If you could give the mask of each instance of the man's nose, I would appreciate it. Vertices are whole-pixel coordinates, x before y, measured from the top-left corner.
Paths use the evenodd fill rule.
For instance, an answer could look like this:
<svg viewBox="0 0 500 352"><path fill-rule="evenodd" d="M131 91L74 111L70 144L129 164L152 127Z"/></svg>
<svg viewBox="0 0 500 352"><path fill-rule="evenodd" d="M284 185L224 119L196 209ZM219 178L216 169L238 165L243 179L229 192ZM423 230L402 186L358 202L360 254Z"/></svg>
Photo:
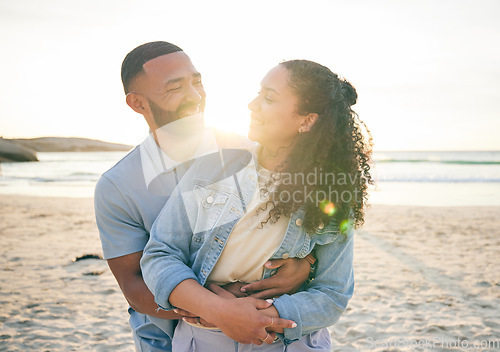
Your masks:
<svg viewBox="0 0 500 352"><path fill-rule="evenodd" d="M190 102L197 103L202 101L204 90L200 91L199 88L196 87L190 84L186 93L185 99Z"/></svg>

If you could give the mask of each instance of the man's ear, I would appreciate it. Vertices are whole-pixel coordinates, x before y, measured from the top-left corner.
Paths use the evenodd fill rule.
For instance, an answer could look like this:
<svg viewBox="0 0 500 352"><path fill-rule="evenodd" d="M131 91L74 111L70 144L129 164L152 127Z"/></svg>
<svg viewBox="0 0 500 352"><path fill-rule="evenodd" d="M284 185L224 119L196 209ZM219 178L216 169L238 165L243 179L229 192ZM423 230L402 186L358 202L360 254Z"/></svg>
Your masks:
<svg viewBox="0 0 500 352"><path fill-rule="evenodd" d="M136 93L131 92L126 95L126 101L127 105L133 109L136 113L143 114L147 112L147 108L150 107L145 104L146 100L143 97Z"/></svg>
<svg viewBox="0 0 500 352"><path fill-rule="evenodd" d="M318 114L316 113L310 113L306 115L300 127L300 131L303 132L308 132L316 122L318 118Z"/></svg>

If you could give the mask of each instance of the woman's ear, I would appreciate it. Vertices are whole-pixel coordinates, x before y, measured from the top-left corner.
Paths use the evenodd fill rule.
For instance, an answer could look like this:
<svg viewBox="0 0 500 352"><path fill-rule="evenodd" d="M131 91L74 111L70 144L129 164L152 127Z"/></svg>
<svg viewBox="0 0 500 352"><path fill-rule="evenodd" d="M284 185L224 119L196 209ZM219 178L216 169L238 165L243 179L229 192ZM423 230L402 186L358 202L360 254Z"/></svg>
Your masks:
<svg viewBox="0 0 500 352"><path fill-rule="evenodd" d="M126 101L127 105L133 109L136 112L144 115L148 110L147 111L148 106L145 106L145 100L143 97L136 93L131 92L126 95Z"/></svg>
<svg viewBox="0 0 500 352"><path fill-rule="evenodd" d="M318 114L316 113L310 113L306 115L300 127L300 130L299 130L301 133L310 131L310 130L312 127L316 122L318 118Z"/></svg>

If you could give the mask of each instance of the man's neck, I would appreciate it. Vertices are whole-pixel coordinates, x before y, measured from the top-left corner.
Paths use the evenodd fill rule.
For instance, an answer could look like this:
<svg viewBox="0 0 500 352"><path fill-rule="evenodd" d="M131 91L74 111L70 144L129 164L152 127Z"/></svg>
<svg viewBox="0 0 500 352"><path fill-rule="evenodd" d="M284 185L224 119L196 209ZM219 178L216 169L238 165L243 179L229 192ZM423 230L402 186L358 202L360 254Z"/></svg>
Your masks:
<svg viewBox="0 0 500 352"><path fill-rule="evenodd" d="M184 162L193 158L203 139L201 135L197 135L190 137L184 138L186 137L181 138L173 136L159 138L155 130L152 133L156 143L165 154L171 159L177 162Z"/></svg>

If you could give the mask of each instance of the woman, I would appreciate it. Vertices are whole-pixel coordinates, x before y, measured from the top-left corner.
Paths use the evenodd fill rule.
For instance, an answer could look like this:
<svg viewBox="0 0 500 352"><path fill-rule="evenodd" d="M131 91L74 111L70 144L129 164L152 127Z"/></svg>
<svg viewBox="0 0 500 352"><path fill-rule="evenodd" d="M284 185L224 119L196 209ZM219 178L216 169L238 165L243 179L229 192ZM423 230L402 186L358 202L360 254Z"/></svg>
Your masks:
<svg viewBox="0 0 500 352"><path fill-rule="evenodd" d="M261 145L252 152L254 159L233 177L212 183L194 167L190 168L190 176L184 177L176 195L167 204L155 223L141 263L145 280L160 307L167 309L178 307L196 314L217 326L221 331L208 331L180 322L173 337L174 350L217 350L234 349L234 342L228 337L234 337L247 321L258 321L254 327L254 338L244 342L260 345L238 346L240 351L244 348L274 350L304 351L312 349L330 351L329 333L325 328L338 320L352 294L354 285L352 269L353 227L363 223L363 210L367 193L367 184L371 182L369 162L372 141L364 139L363 126L351 108L357 97L354 88L324 66L304 60L282 62L264 77L259 94L249 105L251 112L250 138ZM246 281L273 274L262 266L270 258L306 257L312 250L317 258L316 276L295 294L281 296L266 305L249 297L236 299L217 296L203 287L210 282L222 283L237 280ZM278 332L279 341L274 341L274 332ZM177 215L172 217L172 212L177 209Z"/></svg>

